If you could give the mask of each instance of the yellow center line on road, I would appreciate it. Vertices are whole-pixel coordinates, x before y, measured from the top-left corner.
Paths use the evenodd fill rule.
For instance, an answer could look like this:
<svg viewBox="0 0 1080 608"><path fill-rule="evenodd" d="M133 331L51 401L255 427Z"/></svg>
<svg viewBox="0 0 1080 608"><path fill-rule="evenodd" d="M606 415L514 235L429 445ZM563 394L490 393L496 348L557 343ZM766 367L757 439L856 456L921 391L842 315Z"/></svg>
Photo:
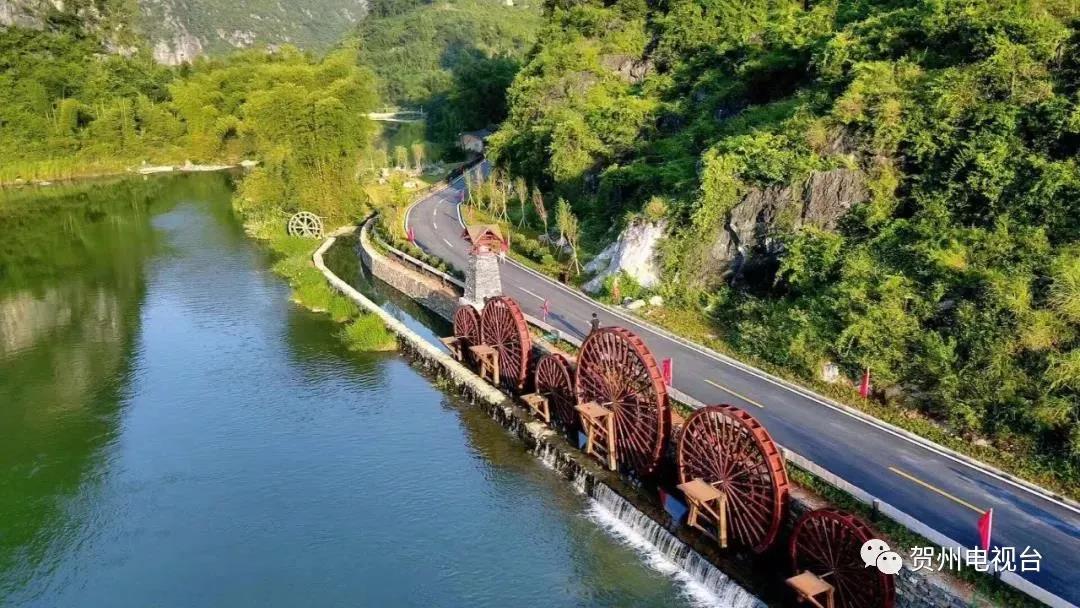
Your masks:
<svg viewBox="0 0 1080 608"><path fill-rule="evenodd" d="M741 394L708 379L704 379L705 382L730 394L759 408L764 409L765 406Z"/></svg>
<svg viewBox="0 0 1080 608"><path fill-rule="evenodd" d="M987 512L947 492L917 478L909 474L894 467L887 467L890 471L913 482L945 497L980 514L984 514Z"/></svg>

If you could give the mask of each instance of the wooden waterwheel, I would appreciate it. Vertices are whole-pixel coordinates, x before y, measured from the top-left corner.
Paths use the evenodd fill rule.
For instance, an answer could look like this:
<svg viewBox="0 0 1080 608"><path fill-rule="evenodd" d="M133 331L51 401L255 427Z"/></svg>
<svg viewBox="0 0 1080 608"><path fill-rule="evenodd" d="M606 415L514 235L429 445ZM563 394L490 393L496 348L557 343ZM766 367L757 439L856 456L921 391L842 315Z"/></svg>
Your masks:
<svg viewBox="0 0 1080 608"><path fill-rule="evenodd" d="M453 336L458 342L455 347L460 355L460 359L464 362L471 365L475 363L469 353L469 347L481 345L481 321L480 314L472 305L462 304L455 310L453 318Z"/></svg>
<svg viewBox="0 0 1080 608"><path fill-rule="evenodd" d="M882 573L873 567L865 567L860 555L863 544L874 537L872 530L861 520L853 515L834 508L825 508L808 512L798 519L791 534L789 547L792 564L796 574L811 572L832 586L835 591L835 604L837 608L893 608L895 593L893 576Z"/></svg>
<svg viewBox="0 0 1080 608"><path fill-rule="evenodd" d="M574 409L575 401L573 378L569 361L562 355L555 352L544 356L538 361L534 373L535 392L547 399L552 423L556 426L563 428L574 428L577 424L577 417Z"/></svg>
<svg viewBox="0 0 1080 608"><path fill-rule="evenodd" d="M668 400L662 374L652 354L640 338L625 328L617 327L605 327L592 332L581 346L575 378L575 393L579 404L596 404L610 412L613 419L614 441L618 463L640 477L648 476L654 472L662 456L666 435Z"/></svg>
<svg viewBox="0 0 1080 608"><path fill-rule="evenodd" d="M531 338L525 318L518 305L512 298L505 296L497 296L487 300L481 314L481 335L483 344L493 348L498 352L499 384L512 391L521 391L527 378L527 369L531 347Z"/></svg>
<svg viewBox="0 0 1080 608"><path fill-rule="evenodd" d="M309 238L321 238L323 235L323 225L322 218L308 211L302 211L292 215L289 220L287 230L290 236Z"/></svg>
<svg viewBox="0 0 1080 608"><path fill-rule="evenodd" d="M757 552L762 552L774 542L780 529L788 491L788 480L784 459L778 448L762 425L751 415L731 405L710 405L696 411L686 420L678 439L676 456L680 483L685 484L697 479L724 494L726 530L717 532Z"/></svg>
<svg viewBox="0 0 1080 608"><path fill-rule="evenodd" d="M481 344L481 321L480 314L473 306L465 304L459 306L455 311L453 318L453 332L454 336L466 342L468 346L472 346Z"/></svg>

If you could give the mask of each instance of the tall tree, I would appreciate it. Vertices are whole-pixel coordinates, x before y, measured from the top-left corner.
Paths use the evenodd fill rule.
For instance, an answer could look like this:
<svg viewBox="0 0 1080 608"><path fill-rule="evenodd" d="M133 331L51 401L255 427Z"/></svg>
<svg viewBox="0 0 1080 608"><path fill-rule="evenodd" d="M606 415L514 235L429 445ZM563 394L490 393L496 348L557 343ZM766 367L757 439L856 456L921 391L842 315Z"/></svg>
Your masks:
<svg viewBox="0 0 1080 608"><path fill-rule="evenodd" d="M513 184L514 192L519 204L519 218L518 227L524 226L526 217L526 206L529 196L529 191L528 186L524 178L519 176L514 180Z"/></svg>
<svg viewBox="0 0 1080 608"><path fill-rule="evenodd" d="M578 219L574 214L568 202L561 197L558 201L556 209L556 222L560 235L571 249L571 259L572 265L576 274L580 274L580 265L578 255L578 244L580 235L580 231Z"/></svg>
<svg viewBox="0 0 1080 608"><path fill-rule="evenodd" d="M539 188L534 186L532 190L532 204L535 211L543 224L545 236L548 232L548 212L545 205L542 193L540 192Z"/></svg>

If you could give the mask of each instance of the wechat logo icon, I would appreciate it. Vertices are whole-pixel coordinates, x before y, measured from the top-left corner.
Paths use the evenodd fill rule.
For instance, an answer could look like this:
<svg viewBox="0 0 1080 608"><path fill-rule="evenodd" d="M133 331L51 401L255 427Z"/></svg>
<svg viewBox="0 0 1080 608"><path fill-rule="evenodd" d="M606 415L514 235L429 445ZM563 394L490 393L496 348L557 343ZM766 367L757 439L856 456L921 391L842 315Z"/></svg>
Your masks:
<svg viewBox="0 0 1080 608"><path fill-rule="evenodd" d="M903 565L903 561L901 557L898 553L891 551L887 543L879 539L872 539L865 542L860 549L860 555L865 567L876 567L881 573L888 574L897 574L901 569Z"/></svg>

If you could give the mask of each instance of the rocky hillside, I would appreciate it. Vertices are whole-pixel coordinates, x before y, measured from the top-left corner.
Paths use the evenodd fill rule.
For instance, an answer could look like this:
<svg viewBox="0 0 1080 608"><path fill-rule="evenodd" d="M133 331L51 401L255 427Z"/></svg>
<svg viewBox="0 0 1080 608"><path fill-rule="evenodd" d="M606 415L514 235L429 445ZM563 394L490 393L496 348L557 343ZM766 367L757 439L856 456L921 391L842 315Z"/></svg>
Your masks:
<svg viewBox="0 0 1080 608"><path fill-rule="evenodd" d="M554 197L566 197L583 220L583 243L610 243L625 226L643 233L642 218L667 229L664 239L621 239L620 252L632 241L651 246L664 300L698 316L734 349L812 378L827 364L836 363L852 378L871 368L877 388L958 432L1061 457L1055 465L1080 471L1080 5L1074 0L676 0L668 2L548 0L548 24L508 93L510 117L490 140L489 157Z"/></svg>
<svg viewBox="0 0 1080 608"><path fill-rule="evenodd" d="M336 43L364 17L367 11L367 0L234 0L227 2L215 0L138 0L139 9L138 24L139 30L152 48L154 56L159 62L175 65L205 53L218 53L232 49L261 45L293 44L305 50L322 51Z"/></svg>
<svg viewBox="0 0 1080 608"><path fill-rule="evenodd" d="M306 50L323 51L337 43L360 22L367 12L367 0L237 0L226 2L211 0L0 0L0 26L17 26L38 29L59 21L78 20L87 30L106 30L106 38L125 48L139 41L152 50L154 58L161 63L175 65L205 54L221 53L232 49L263 45L292 44Z"/></svg>

